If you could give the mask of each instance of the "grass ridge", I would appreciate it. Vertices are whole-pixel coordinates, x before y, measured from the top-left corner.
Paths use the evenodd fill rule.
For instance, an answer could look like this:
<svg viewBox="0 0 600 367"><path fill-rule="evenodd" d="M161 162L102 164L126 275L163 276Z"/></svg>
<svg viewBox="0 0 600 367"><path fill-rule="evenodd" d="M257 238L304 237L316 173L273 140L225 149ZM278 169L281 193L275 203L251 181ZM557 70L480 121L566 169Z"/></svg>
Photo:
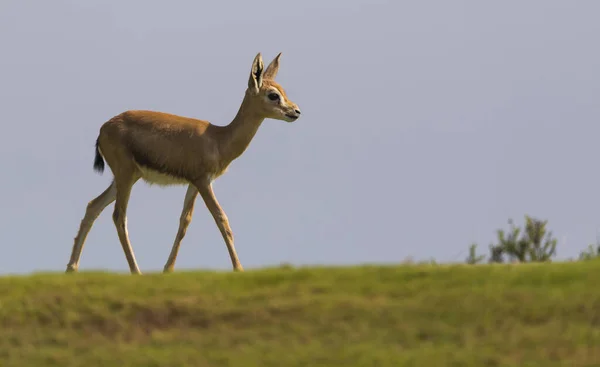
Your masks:
<svg viewBox="0 0 600 367"><path fill-rule="evenodd" d="M148 273L141 276L94 271L72 274L42 273L0 277L0 366L245 366L545 366L598 366L600 360L600 261L507 265L378 265L263 268L237 273L222 271L180 271L172 274Z"/></svg>

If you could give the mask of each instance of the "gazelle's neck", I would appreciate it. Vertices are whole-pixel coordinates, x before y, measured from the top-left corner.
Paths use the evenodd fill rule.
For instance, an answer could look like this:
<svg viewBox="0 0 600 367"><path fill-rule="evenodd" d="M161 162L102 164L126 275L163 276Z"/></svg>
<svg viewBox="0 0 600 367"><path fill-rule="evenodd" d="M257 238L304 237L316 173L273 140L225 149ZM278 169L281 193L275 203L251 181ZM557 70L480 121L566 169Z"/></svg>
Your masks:
<svg viewBox="0 0 600 367"><path fill-rule="evenodd" d="M225 140L222 146L222 152L225 159L230 162L240 156L246 149L255 135L264 118L260 113L252 108L250 97L246 94L236 115L229 125L224 126L225 134Z"/></svg>

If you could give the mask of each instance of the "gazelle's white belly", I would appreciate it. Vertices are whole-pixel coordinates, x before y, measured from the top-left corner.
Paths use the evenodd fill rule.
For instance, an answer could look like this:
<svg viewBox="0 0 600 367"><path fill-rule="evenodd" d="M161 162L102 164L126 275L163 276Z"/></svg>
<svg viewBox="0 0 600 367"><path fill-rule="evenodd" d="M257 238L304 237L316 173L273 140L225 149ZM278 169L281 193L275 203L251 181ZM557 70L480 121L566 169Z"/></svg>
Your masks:
<svg viewBox="0 0 600 367"><path fill-rule="evenodd" d="M142 174L142 179L150 185L155 184L161 186L186 185L190 184L187 180L162 173L144 166L137 165L139 169Z"/></svg>

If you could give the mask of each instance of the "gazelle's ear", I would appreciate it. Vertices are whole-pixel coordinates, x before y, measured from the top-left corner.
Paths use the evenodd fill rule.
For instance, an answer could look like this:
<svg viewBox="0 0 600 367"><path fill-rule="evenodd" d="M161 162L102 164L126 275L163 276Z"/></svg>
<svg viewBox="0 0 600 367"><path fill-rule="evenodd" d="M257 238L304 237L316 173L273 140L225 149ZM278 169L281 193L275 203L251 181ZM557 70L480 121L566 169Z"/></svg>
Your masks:
<svg viewBox="0 0 600 367"><path fill-rule="evenodd" d="M248 88L255 93L258 93L262 85L263 77L264 66L261 54L260 55L260 51L255 57L253 61L248 83Z"/></svg>
<svg viewBox="0 0 600 367"><path fill-rule="evenodd" d="M263 75L264 80L265 79L274 80L278 72L280 63L279 62L281 55L281 51L272 61L267 67Z"/></svg>

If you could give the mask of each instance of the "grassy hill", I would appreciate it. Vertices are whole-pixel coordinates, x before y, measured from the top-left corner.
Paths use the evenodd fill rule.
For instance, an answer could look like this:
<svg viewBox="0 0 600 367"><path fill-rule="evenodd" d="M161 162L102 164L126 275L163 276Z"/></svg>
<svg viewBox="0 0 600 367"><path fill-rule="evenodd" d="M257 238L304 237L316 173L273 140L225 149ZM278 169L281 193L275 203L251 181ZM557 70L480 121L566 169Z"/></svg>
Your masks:
<svg viewBox="0 0 600 367"><path fill-rule="evenodd" d="M600 262L579 262L562 264L453 266L429 265L420 266L276 269L255 270L244 273L218 272L185 272L136 276L103 273L49 274L0 278L0 366L62 366L161 366L242 366L246 367L293 366L570 366L600 366Z"/></svg>

